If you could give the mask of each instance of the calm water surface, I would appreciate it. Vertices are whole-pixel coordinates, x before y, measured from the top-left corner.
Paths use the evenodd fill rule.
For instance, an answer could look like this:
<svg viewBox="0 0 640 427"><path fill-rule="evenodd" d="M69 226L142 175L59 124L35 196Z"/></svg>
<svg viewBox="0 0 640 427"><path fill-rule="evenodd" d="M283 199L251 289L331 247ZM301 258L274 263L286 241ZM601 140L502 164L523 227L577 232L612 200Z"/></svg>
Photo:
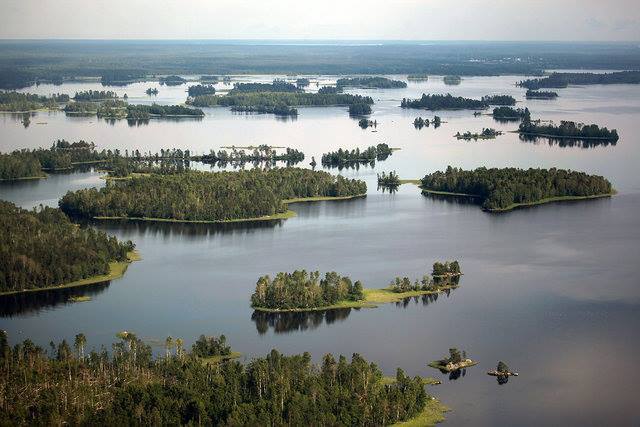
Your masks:
<svg viewBox="0 0 640 427"><path fill-rule="evenodd" d="M61 113L36 113L27 129L13 115L0 115L0 151L49 145L57 138L93 140L100 148L153 150L177 147L201 153L227 145L271 144L294 147L319 160L321 153L343 147L366 147L383 141L401 149L385 162L338 173L366 180L370 190L367 199L292 205L298 216L286 221L243 226L174 225L130 222L98 224L99 229L136 242L144 260L131 264L124 278L72 293L91 295L91 302L68 304L69 295L58 293L0 299L0 327L8 331L13 342L30 337L41 345L84 332L93 346L112 343L115 333L126 328L156 344L168 335L183 337L189 345L198 334L226 334L234 348L248 359L276 348L288 353L310 351L318 362L324 353L361 353L391 375L400 366L413 375L432 375L444 381L431 391L454 410L447 415L448 424L576 425L639 424L640 418L634 411L636 396L640 290L637 270L640 236L640 141L640 86L580 86L561 90L558 101L525 101L522 90L514 86L519 77L465 78L460 86L445 86L438 76L400 90L360 90L351 92L371 95L376 102L372 118L380 122L376 132L361 130L343 108L301 108L297 120L279 120L271 116L234 114L222 108L207 109L203 120L153 121L146 125L129 126L125 120L113 124L93 118L69 118ZM417 178L448 165L472 168L479 166L564 167L608 176L621 194L611 199L550 205L498 215L487 214L475 205L425 197L414 186L404 185L395 195L376 191L376 172L396 170L404 178ZM276 316L253 313L247 302L259 275L302 268L339 271L372 287L384 287L395 275L417 277L429 271L433 260L460 259L465 274L458 289L434 298L420 298L370 309ZM432 117L433 113L400 110L401 97L418 97L424 91L476 97L494 93L511 93L539 119L584 121L618 129L621 139L616 145L587 148L521 140L510 132L493 141L461 142L451 136L458 131L480 131L484 126L513 131L517 125L496 123L489 116L473 117L470 111L438 112L445 122L440 128L413 129L415 116ZM47 180L0 185L0 197L24 206L53 205L68 190L105 185L98 172L91 170L52 175ZM187 85L168 87L146 82L112 90L128 94L130 102L183 103ZM463 349L481 364L452 379L426 366L427 362L444 356L450 346ZM502 386L484 373L502 359L521 374ZM103 88L97 84L41 85L28 91L74 93L79 90ZM159 87L157 99L145 96L146 87ZM248 76L242 80L269 81L273 76ZM313 78L323 84L336 79L330 76Z"/></svg>

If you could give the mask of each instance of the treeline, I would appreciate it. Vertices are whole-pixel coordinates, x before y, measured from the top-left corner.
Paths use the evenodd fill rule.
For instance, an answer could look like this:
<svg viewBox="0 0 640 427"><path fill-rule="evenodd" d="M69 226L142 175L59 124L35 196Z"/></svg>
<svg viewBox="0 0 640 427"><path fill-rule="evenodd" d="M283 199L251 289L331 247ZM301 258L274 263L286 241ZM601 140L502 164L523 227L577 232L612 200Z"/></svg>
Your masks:
<svg viewBox="0 0 640 427"><path fill-rule="evenodd" d="M389 425L415 417L425 408L428 398L421 377L410 378L399 368L393 381L383 381L383 374L376 365L354 353L350 362L342 355L336 361L331 354L324 355L321 365L315 366L309 353L285 356L275 350L244 365L237 361L209 364L201 362L197 345L190 352L172 344L180 340L171 340L166 357L153 359L151 347L131 333L123 334L121 341L112 344L113 351L85 351L88 345L84 334L77 334L71 345L65 341L52 343L49 352L28 340L10 347L5 331L0 331L0 368L4 379L0 383L0 425L230 425L274 426L295 425Z"/></svg>
<svg viewBox="0 0 640 427"><path fill-rule="evenodd" d="M298 114L298 109L284 105L269 106L261 105L256 106L232 106L230 111L237 112L251 113L266 114L273 114L277 116L286 117L296 117Z"/></svg>
<svg viewBox="0 0 640 427"><path fill-rule="evenodd" d="M105 86L120 86L127 85L142 79L145 77L145 72L138 70L114 69L114 70L101 71L101 84Z"/></svg>
<svg viewBox="0 0 640 427"><path fill-rule="evenodd" d="M560 125L548 124L543 124L540 122L535 122L528 120L524 120L520 125L518 130L520 134L534 136L543 136L561 139L565 138L584 139L599 139L617 142L619 137L616 129L609 130L605 127L601 128L595 124L586 125L581 123L576 123L572 121L561 121Z"/></svg>
<svg viewBox="0 0 640 427"><path fill-rule="evenodd" d="M127 119L142 120L146 120L155 117L187 116L194 117L200 117L204 116L204 112L200 109L196 108L192 108L180 105L160 105L155 103L151 105L127 105Z"/></svg>
<svg viewBox="0 0 640 427"><path fill-rule="evenodd" d="M336 87L340 90L345 87L370 88L388 89L389 88L407 88L407 83L403 81L395 80L383 77L356 77L354 78L341 78L337 80Z"/></svg>
<svg viewBox="0 0 640 427"><path fill-rule="evenodd" d="M611 84L640 84L640 71L620 71L622 72L604 73L559 73L555 72L548 76L543 78L525 80L518 82L518 86L524 87L531 90L536 90L546 88L566 88L569 84L578 85Z"/></svg>
<svg viewBox="0 0 640 427"><path fill-rule="evenodd" d="M200 156L195 156L191 159L213 164L224 165L228 163L237 164L242 164L250 162L257 163L266 163L274 165L279 161L284 161L288 165L293 165L304 160L304 153L295 149L287 147L285 152L279 153L267 145L260 145L253 150L248 152L243 149L239 149L233 148L229 153L225 150L220 150L216 152L213 150L208 154Z"/></svg>
<svg viewBox="0 0 640 427"><path fill-rule="evenodd" d="M84 91L76 92L73 98L76 101L101 101L107 99L113 99L118 97L116 93L112 91L106 91L102 90L100 91L88 90Z"/></svg>
<svg viewBox="0 0 640 427"><path fill-rule="evenodd" d="M316 93L294 92L242 92L234 94L228 94L224 96L206 95L202 96L198 96L188 101L188 104L198 107L227 106L290 106L346 106L354 104L373 104L373 99L367 96L343 94L339 93Z"/></svg>
<svg viewBox="0 0 640 427"><path fill-rule="evenodd" d="M110 261L127 261L127 253L133 250L134 246L130 241L121 244L116 238L90 228L81 228L74 224L58 209L44 207L31 211L24 210L9 202L0 201L0 292L8 292L42 288L64 284L77 280L108 273Z"/></svg>
<svg viewBox="0 0 640 427"><path fill-rule="evenodd" d="M27 150L22 151L15 151L9 154L4 154L0 153L0 180L10 180L41 177L47 176L42 171L42 167L40 162L37 157Z"/></svg>
<svg viewBox="0 0 640 427"><path fill-rule="evenodd" d="M54 94L50 96L45 96L27 93L0 91L0 111L18 112L36 110L42 108L56 109L58 103L68 102L70 98L65 94Z"/></svg>
<svg viewBox="0 0 640 427"><path fill-rule="evenodd" d="M434 110L449 109L482 109L488 107L488 103L482 100L471 99L462 97L455 97L450 94L443 95L439 94L423 94L420 99L411 99L403 98L401 105L402 108L408 108Z"/></svg>
<svg viewBox="0 0 640 427"><path fill-rule="evenodd" d="M507 95L488 95L482 97L482 101L489 105L494 105L513 106L516 104L516 100L513 96Z"/></svg>
<svg viewBox="0 0 640 427"><path fill-rule="evenodd" d="M341 148L336 151L323 154L321 161L324 166L331 166L335 167L353 163L372 163L377 160L381 161L385 160L393 153L393 149L385 143L380 143L375 146L371 146L362 151L358 148L350 150Z"/></svg>
<svg viewBox="0 0 640 427"><path fill-rule="evenodd" d="M307 78L297 78L296 81L296 85L298 88L302 88L306 87L310 85L310 80Z"/></svg>
<svg viewBox="0 0 640 427"><path fill-rule="evenodd" d="M512 205L540 202L544 199L558 197L580 197L611 194L613 190L610 182L601 176L591 175L581 172L553 168L549 169L540 169L494 168L488 169L483 167L467 171L449 166L444 172L438 171L427 175L420 181L424 190L473 195L480 198L483 208L489 210L509 209Z"/></svg>
<svg viewBox="0 0 640 427"><path fill-rule="evenodd" d="M297 86L282 80L276 80L271 83L235 83L233 88L228 94L233 95L238 93L261 92L299 92L302 90Z"/></svg>
<svg viewBox="0 0 640 427"><path fill-rule="evenodd" d="M141 176L122 181L108 182L106 187L99 190L92 188L67 193L60 201L60 207L67 214L86 218L105 217L151 218L194 221L220 221L250 219L286 212L285 199L323 196L354 196L366 193L366 184L362 181L347 179L324 172L295 168L277 168L265 171L256 169L234 172L209 172L187 171L182 174Z"/></svg>
<svg viewBox="0 0 640 427"><path fill-rule="evenodd" d="M554 99L558 97L558 92L548 91L527 90L525 95L527 99Z"/></svg>
<svg viewBox="0 0 640 427"><path fill-rule="evenodd" d="M444 76L443 81L445 85L458 85L460 84L462 79L459 75L446 75L448 76Z"/></svg>
<svg viewBox="0 0 640 427"><path fill-rule="evenodd" d="M306 270L297 270L292 273L280 272L272 279L267 275L259 278L255 291L251 297L252 308L280 310L303 309L313 309L331 306L344 301L359 301L364 298L362 282L358 281L354 282L348 277L343 277L335 272L327 272L322 280L318 271L308 273Z"/></svg>
<svg viewBox="0 0 640 427"><path fill-rule="evenodd" d="M197 357L204 358L215 356L227 356L231 354L231 347L227 344L225 335L221 335L220 337L200 335L200 336L192 346L192 355ZM172 339L167 342L171 343Z"/></svg>
<svg viewBox="0 0 640 427"><path fill-rule="evenodd" d="M189 86L188 91L188 95L191 97L206 95L212 95L216 93L215 87L211 84L197 84L199 85Z"/></svg>
<svg viewBox="0 0 640 427"><path fill-rule="evenodd" d="M516 109L511 107L505 106L494 108L492 114L493 118L499 121L506 121L519 120L530 121L531 117L530 112L528 108L522 109L520 108Z"/></svg>
<svg viewBox="0 0 640 427"><path fill-rule="evenodd" d="M436 115L431 121L427 118L423 119L424 118L420 117L415 118L413 123L415 128L417 129L421 129L424 127L429 127L430 123L434 124L434 128L438 128L441 124L442 122L440 117Z"/></svg>

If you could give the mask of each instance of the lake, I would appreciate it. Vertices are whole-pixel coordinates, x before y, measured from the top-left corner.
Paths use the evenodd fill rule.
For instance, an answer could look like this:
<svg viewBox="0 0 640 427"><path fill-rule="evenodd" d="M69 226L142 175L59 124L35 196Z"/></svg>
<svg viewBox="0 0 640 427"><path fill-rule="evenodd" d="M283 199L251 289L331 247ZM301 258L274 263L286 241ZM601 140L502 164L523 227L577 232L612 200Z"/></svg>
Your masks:
<svg viewBox="0 0 640 427"><path fill-rule="evenodd" d="M113 343L118 330L134 331L161 351L160 343L169 335L183 338L189 347L199 334L224 335L245 360L277 348L286 353L310 352L318 362L324 353L345 354L360 353L392 376L398 366L411 375L435 376L444 383L429 390L452 409L446 423L453 425L569 425L638 424L640 417L630 412L636 402L635 389L640 377L634 366L640 346L640 280L636 268L640 258L640 144L640 85L570 87L560 90L558 100L524 100L524 90L515 86L518 76L464 78L459 86L445 86L440 76L408 84L407 89L348 91L374 97L372 120L378 120L376 131L360 129L343 107L299 108L298 119L281 120L269 115L242 115L220 108L204 109L207 115L201 120L152 120L147 124L131 126L125 121L111 123L92 117L68 117L61 113L36 113L26 129L16 115L0 114L0 151L50 146L56 138L93 140L99 148L141 151L180 148L203 154L226 145L264 144L293 147L306 153L305 168L313 155L318 162L323 152L386 143L399 149L387 160L370 167L330 171L366 181L369 189L366 199L291 205L298 217L278 222L219 226L130 222L99 223L96 227L136 243L143 260L131 264L124 278L82 290L0 298L0 328L7 330L12 343L28 338L43 346L84 331L90 348ZM376 190L376 173L396 170L402 178L417 178L448 167L559 167L600 174L610 179L619 194L610 199L554 204L502 214L486 214L476 205L422 195L415 185L403 185L394 195ZM421 277L436 260L459 259L464 274L460 287L446 294L367 309L284 315L255 314L248 304L258 276L297 269L336 271L373 288L386 286L395 276ZM471 111L441 111L442 127L416 130L412 123L416 116L432 118L434 113L398 108L402 97L419 97L423 92L478 97L490 94L511 94L531 110L533 118L581 121L617 129L621 139L615 145L588 147L521 141L513 131L518 124L500 124L487 115L474 117ZM27 208L40 204L53 205L68 190L105 185L100 173L88 168L71 173L50 175L48 179L0 185L0 197ZM167 87L151 81L107 89L129 95L129 102L184 103L187 85ZM481 363L454 379L426 366L428 362L443 357L453 346ZM44 85L24 90L43 94L105 88L95 83L68 83L61 86ZM507 132L493 141L457 141L455 132L480 131L486 126ZM520 375L501 386L485 372L503 360ZM335 76L311 76L311 90L335 80ZM243 76L233 81L271 81L275 76ZM90 295L90 302L68 303L69 295ZM161 91L155 99L143 92L150 86Z"/></svg>

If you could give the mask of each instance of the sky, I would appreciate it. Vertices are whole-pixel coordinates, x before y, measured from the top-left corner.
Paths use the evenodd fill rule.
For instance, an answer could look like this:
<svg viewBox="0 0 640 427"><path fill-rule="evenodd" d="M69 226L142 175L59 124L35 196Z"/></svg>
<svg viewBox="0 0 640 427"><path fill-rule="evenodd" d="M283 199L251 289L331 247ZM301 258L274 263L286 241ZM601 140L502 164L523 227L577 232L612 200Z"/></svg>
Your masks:
<svg viewBox="0 0 640 427"><path fill-rule="evenodd" d="M0 39L28 38L87 39L261 39L420 40L483 40L624 41L640 41L640 0L318 0L61 0L0 0Z"/></svg>

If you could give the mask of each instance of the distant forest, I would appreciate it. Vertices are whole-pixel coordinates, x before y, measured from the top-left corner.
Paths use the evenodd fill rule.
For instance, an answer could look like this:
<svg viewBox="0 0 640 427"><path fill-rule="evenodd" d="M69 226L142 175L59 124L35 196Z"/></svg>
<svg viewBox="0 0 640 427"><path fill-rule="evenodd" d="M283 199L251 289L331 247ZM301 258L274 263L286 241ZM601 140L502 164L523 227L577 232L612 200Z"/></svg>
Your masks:
<svg viewBox="0 0 640 427"><path fill-rule="evenodd" d="M109 262L127 261L127 253L133 250L134 246L130 241L122 243L114 237L88 227L79 227L71 222L66 215L58 209L44 207L31 211L24 210L9 202L0 201L0 292L17 291L55 286L90 277L109 273Z"/></svg>
<svg viewBox="0 0 640 427"><path fill-rule="evenodd" d="M337 80L336 85L340 90L345 87L372 88L386 89L391 88L406 88L407 86L406 82L397 80L393 80L383 77L355 77L353 78L341 78Z"/></svg>
<svg viewBox="0 0 640 427"><path fill-rule="evenodd" d="M540 75L544 69L640 69L640 54L635 43L520 43L516 42L482 43L384 43L373 46L365 42L361 45L337 43L333 45L311 42L305 45L270 43L199 42L177 41L158 42L146 41L17 41L3 41L0 45L0 88L12 88L25 87L36 82L57 84L83 76L98 76L106 84L126 84L148 75L187 74L220 75L237 73L286 74L404 74L415 73L437 75Z"/></svg>
<svg viewBox="0 0 640 427"><path fill-rule="evenodd" d="M621 71L623 72L603 73L590 73L586 72L578 73L561 73L555 72L544 78L531 79L520 81L517 85L532 90L537 90L547 88L566 88L569 84L576 85L614 84L640 84L640 71Z"/></svg>
<svg viewBox="0 0 640 427"><path fill-rule="evenodd" d="M335 176L325 172L294 168L278 168L265 171L256 169L233 172L210 172L188 171L178 174L142 176L115 182L108 181L107 186L99 190L94 188L68 192L59 202L61 209L71 216L90 218L95 217L120 217L164 219L194 221L220 221L250 219L286 212L285 199L325 196L354 196L366 193L366 184L362 181Z"/></svg>
<svg viewBox="0 0 640 427"><path fill-rule="evenodd" d="M480 198L484 209L491 210L507 209L513 205L539 202L546 198L561 197L583 197L587 196L611 194L613 190L610 182L601 176L591 175L581 172L553 168L549 169L540 169L494 168L488 169L483 167L467 171L449 166L444 172L438 171L427 175L420 181L423 189L441 192L472 195Z"/></svg>
<svg viewBox="0 0 640 427"><path fill-rule="evenodd" d="M488 107L489 103L484 100L479 100L460 97L455 97L450 94L443 95L439 94L423 94L421 98L417 99L411 99L403 98L401 104L402 108L422 109L433 110L458 109L483 109Z"/></svg>

